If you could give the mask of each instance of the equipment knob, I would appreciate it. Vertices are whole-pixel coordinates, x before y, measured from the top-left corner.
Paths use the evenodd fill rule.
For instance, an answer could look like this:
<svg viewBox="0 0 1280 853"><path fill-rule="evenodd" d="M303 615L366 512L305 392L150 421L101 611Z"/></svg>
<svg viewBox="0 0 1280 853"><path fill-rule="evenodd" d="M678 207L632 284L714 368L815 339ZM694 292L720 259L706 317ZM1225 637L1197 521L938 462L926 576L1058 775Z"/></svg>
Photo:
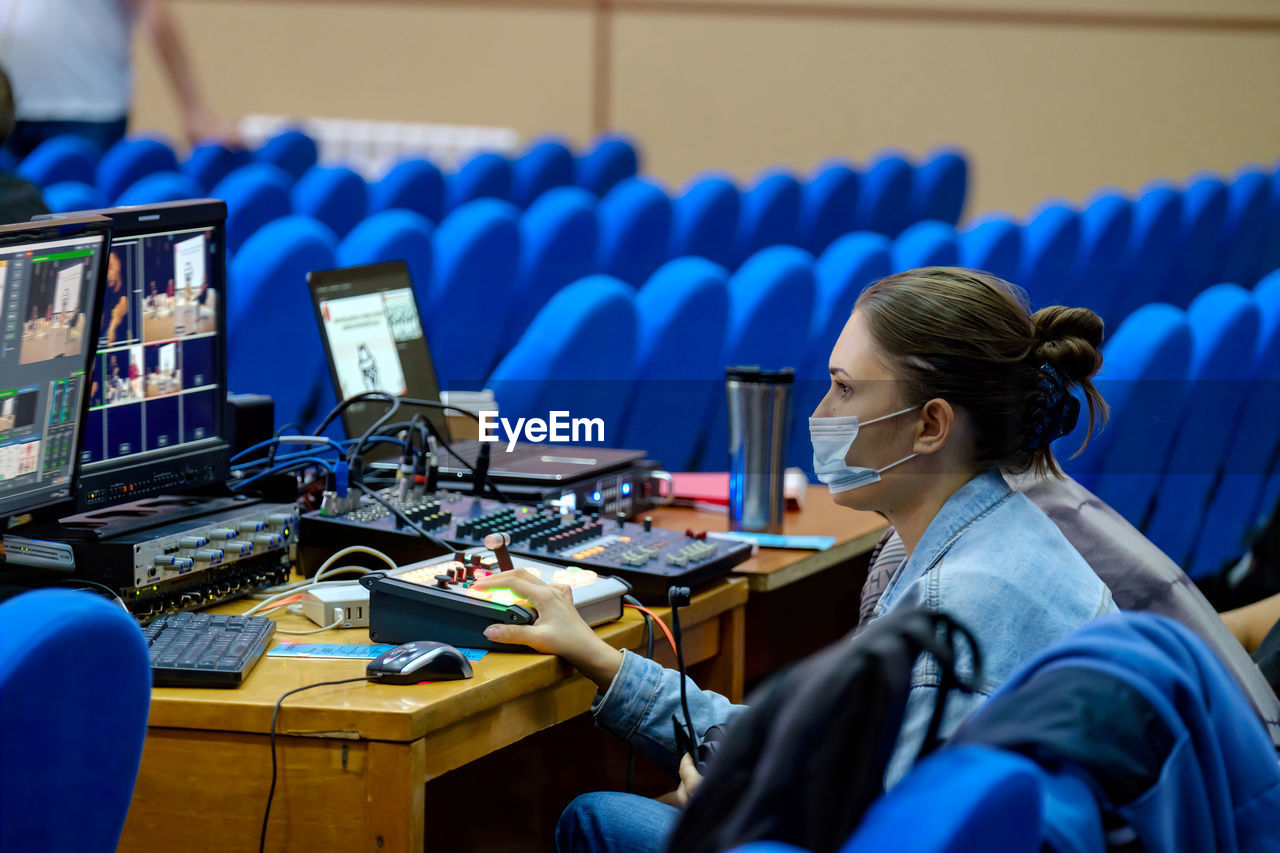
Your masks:
<svg viewBox="0 0 1280 853"><path fill-rule="evenodd" d="M268 533L258 535L253 538L254 543L268 549L279 547L282 543L282 539L279 534Z"/></svg>
<svg viewBox="0 0 1280 853"><path fill-rule="evenodd" d="M645 532L651 532L652 528L653 521L652 516L645 516L643 520L643 528Z"/></svg>
<svg viewBox="0 0 1280 853"><path fill-rule="evenodd" d="M267 519L269 525L274 526L283 526L291 524L296 521L296 513L288 512L277 512L269 515Z"/></svg>
<svg viewBox="0 0 1280 853"><path fill-rule="evenodd" d="M616 512L616 519L617 527L620 529L624 528L626 516L625 512Z"/></svg>
<svg viewBox="0 0 1280 853"><path fill-rule="evenodd" d="M447 575L442 574L434 576L439 588L448 588L452 579Z"/></svg>
<svg viewBox="0 0 1280 853"><path fill-rule="evenodd" d="M221 549L205 549L197 550L192 556L195 561L213 564L219 563L223 559L224 553Z"/></svg>
<svg viewBox="0 0 1280 853"><path fill-rule="evenodd" d="M179 540L179 545L184 548L192 549L201 548L208 543L208 539L202 536L194 535L184 537Z"/></svg>
<svg viewBox="0 0 1280 853"><path fill-rule="evenodd" d="M253 551L254 547L251 541L238 541L236 542L227 542L225 548L241 556L247 555Z"/></svg>
<svg viewBox="0 0 1280 853"><path fill-rule="evenodd" d="M239 532L233 528L223 527L213 528L208 531L210 538L227 540L237 538Z"/></svg>
<svg viewBox="0 0 1280 853"><path fill-rule="evenodd" d="M262 520L248 520L239 522L237 526L240 532L255 533L265 529L268 524Z"/></svg>

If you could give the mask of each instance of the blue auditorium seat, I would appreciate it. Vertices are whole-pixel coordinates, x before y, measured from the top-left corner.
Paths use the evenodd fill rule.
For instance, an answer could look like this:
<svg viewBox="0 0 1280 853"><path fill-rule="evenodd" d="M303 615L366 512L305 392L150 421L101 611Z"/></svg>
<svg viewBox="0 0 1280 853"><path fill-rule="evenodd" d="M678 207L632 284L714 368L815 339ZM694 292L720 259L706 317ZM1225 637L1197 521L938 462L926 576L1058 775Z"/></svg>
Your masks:
<svg viewBox="0 0 1280 853"><path fill-rule="evenodd" d="M341 241L337 249L336 262L339 267L359 266L399 260L406 262L418 304L425 306L432 280L433 235L434 227L429 220L410 210L394 209L372 215L361 222Z"/></svg>
<svg viewBox="0 0 1280 853"><path fill-rule="evenodd" d="M519 211L508 202L482 198L451 212L434 232L434 275L426 304L422 305L425 329L442 389L478 390L502 352L500 338L512 296L519 255Z"/></svg>
<svg viewBox="0 0 1280 853"><path fill-rule="evenodd" d="M1270 182L1268 210L1258 265L1252 276L1255 280L1260 280L1280 267L1280 162L1278 162Z"/></svg>
<svg viewBox="0 0 1280 853"><path fill-rule="evenodd" d="M502 418L547 418L550 411L567 411L570 418L600 418L604 425L604 445L619 446L621 416L633 384L637 320L632 286L607 275L592 275L560 290L540 311L518 343L502 359L484 386L493 389Z"/></svg>
<svg viewBox="0 0 1280 853"><path fill-rule="evenodd" d="M1127 253L1133 226L1133 206L1130 200L1118 192L1104 191L1094 196L1080 216L1081 229L1079 248L1076 260L1074 294L1071 304L1089 308L1104 318L1112 315L1112 306L1116 304L1122 274L1128 259Z"/></svg>
<svg viewBox="0 0 1280 853"><path fill-rule="evenodd" d="M782 170L767 170L758 176L753 186L743 192L735 249L736 260L740 264L764 248L777 245L794 245L798 239L797 230L802 194L800 184L792 174Z"/></svg>
<svg viewBox="0 0 1280 853"><path fill-rule="evenodd" d="M295 181L318 163L318 149L315 141L301 130L287 129L268 140L252 155L255 161L271 165L281 169Z"/></svg>
<svg viewBox="0 0 1280 853"><path fill-rule="evenodd" d="M910 222L915 169L909 161L898 153L883 153L866 169L862 180L854 226L857 230L872 230L895 238Z"/></svg>
<svg viewBox="0 0 1280 853"><path fill-rule="evenodd" d="M195 180L179 172L159 172L145 176L124 191L115 201L117 206L148 205L204 197L205 191Z"/></svg>
<svg viewBox="0 0 1280 853"><path fill-rule="evenodd" d="M1157 298L1185 308L1197 294L1206 287L1221 280L1215 268L1227 213L1228 191L1224 182L1216 175L1202 175L1192 182L1183 192L1182 218L1171 279L1166 293L1158 294Z"/></svg>
<svg viewBox="0 0 1280 853"><path fill-rule="evenodd" d="M281 322L301 323L315 316L306 282L307 273L335 268L336 238L327 226L309 217L294 215L271 221L256 231L236 252L229 269L227 295L228 388L235 393L262 393L273 397L275 425L312 422L325 413L320 408L333 396L330 375L318 333L281 334Z"/></svg>
<svg viewBox="0 0 1280 853"><path fill-rule="evenodd" d="M1222 429L1234 433L1227 455L1224 474L1216 486L1187 574L1197 577L1217 571L1227 562L1233 562L1247 549L1247 539L1254 527L1274 505L1274 499L1264 500L1268 471L1280 449L1280 431L1275 427L1280 421L1280 271L1260 281L1251 293L1259 311L1260 323L1257 344L1248 369L1237 368L1238 375L1246 375L1250 380L1243 407L1233 426L1222 422Z"/></svg>
<svg viewBox="0 0 1280 853"><path fill-rule="evenodd" d="M1037 309L1051 305L1075 305L1075 296L1071 291L1080 240L1080 218L1077 212L1063 203L1047 203L1038 209L1023 229L1022 254L1017 283L1028 291L1033 309Z"/></svg>
<svg viewBox="0 0 1280 853"><path fill-rule="evenodd" d="M95 183L96 172L102 153L94 143L82 137L71 135L64 135L47 139L28 154L17 168L17 175L42 188L65 182Z"/></svg>
<svg viewBox="0 0 1280 853"><path fill-rule="evenodd" d="M966 198L968 179L968 163L963 153L957 149L943 148L931 153L926 160L915 172L909 221L935 220L954 226L959 222Z"/></svg>
<svg viewBox="0 0 1280 853"><path fill-rule="evenodd" d="M729 282L730 312L721 366L756 365L768 371L788 367L799 370L805 354L798 345L797 331L812 328L816 290L813 256L801 249L790 246L775 246L757 252L734 273ZM704 470L726 470L728 461L727 408L722 394L713 411L710 429L699 463ZM787 464L810 468L812 454L811 450L801 458L789 458ZM808 416L793 410L792 431L807 421L799 419Z"/></svg>
<svg viewBox="0 0 1280 853"><path fill-rule="evenodd" d="M842 161L821 165L802 187L796 238L798 244L816 255L822 253L836 239L852 231L857 209L861 176L851 165Z"/></svg>
<svg viewBox="0 0 1280 853"><path fill-rule="evenodd" d="M230 173L253 162L252 154L246 149L238 147L232 148L216 142L206 142L194 146L181 166L182 173L195 181L206 193L218 184Z"/></svg>
<svg viewBox="0 0 1280 853"><path fill-rule="evenodd" d="M575 159L575 183L601 199L623 180L636 176L639 172L639 156L635 144L627 137L616 134L605 134L595 140L590 151Z"/></svg>
<svg viewBox="0 0 1280 853"><path fill-rule="evenodd" d="M270 222L288 215L291 209L290 193L292 185L289 175L277 167L264 163L254 163L236 170L223 179L212 191L212 196L224 200L228 209L226 228L227 250L233 253L260 228Z"/></svg>
<svg viewBox="0 0 1280 853"><path fill-rule="evenodd" d="M519 261L501 337L504 346L512 345L548 300L563 287L595 271L599 231L594 196L578 187L562 186L544 193L520 217Z"/></svg>
<svg viewBox="0 0 1280 853"><path fill-rule="evenodd" d="M1103 316L1109 328L1116 326L1135 310L1148 303L1167 300L1164 296L1177 256L1176 247L1181 226L1183 201L1181 193L1167 183L1156 182L1146 185L1134 203L1131 234L1121 275L1121 284L1116 290L1108 314Z"/></svg>
<svg viewBox="0 0 1280 853"><path fill-rule="evenodd" d="M638 288L666 260L672 225L672 206L667 192L647 178L628 178L613 188L598 204L599 240L597 251L597 269L602 273L613 276Z"/></svg>
<svg viewBox="0 0 1280 853"><path fill-rule="evenodd" d="M886 236L871 232L852 232L836 240L814 263L815 297L812 320L803 358L798 367L794 392L795 414L788 453L791 459L803 460L812 453L809 435L803 427L809 414L814 411L830 387L829 356L851 313L858 296L868 286L891 272L891 242ZM812 466L810 461L798 466L810 473Z"/></svg>
<svg viewBox="0 0 1280 853"><path fill-rule="evenodd" d="M503 155L493 152L480 152L467 161L455 172L447 176L445 181L447 210L452 211L469 202L484 198L507 201L511 198L512 182L512 163Z"/></svg>
<svg viewBox="0 0 1280 853"><path fill-rule="evenodd" d="M0 732L0 809L0 848L9 851L115 851L120 840L141 760L151 696L151 676L147 645L140 627L128 612L94 593L64 589L46 589L22 593L0 604ZM74 662L74 672L50 665L55 660Z"/></svg>
<svg viewBox="0 0 1280 853"><path fill-rule="evenodd" d="M96 170L96 184L105 196L114 201L127 189L145 176L158 172L179 172L179 165L172 148L162 140L148 137L127 137L118 142L101 157Z"/></svg>
<svg viewBox="0 0 1280 853"><path fill-rule="evenodd" d="M735 244L741 206L741 194L731 179L718 175L703 175L691 181L682 195L672 201L672 224L669 257L693 256L707 259L726 268L732 266L735 259Z"/></svg>
<svg viewBox="0 0 1280 853"><path fill-rule="evenodd" d="M938 221L923 221L911 225L894 240L892 251L892 270L896 272L923 267L940 266L956 266L959 262L957 236L953 226Z"/></svg>
<svg viewBox="0 0 1280 853"><path fill-rule="evenodd" d="M341 239L365 217L368 207L368 188L362 177L351 169L340 166L321 166L317 165L301 177L290 192L293 213L312 217L324 223Z"/></svg>
<svg viewBox="0 0 1280 853"><path fill-rule="evenodd" d="M1214 265L1217 280L1251 286L1256 279L1263 249L1263 241L1266 232L1272 177L1257 167L1245 167L1237 172L1228 189L1227 209L1220 241L1219 253Z"/></svg>
<svg viewBox="0 0 1280 853"><path fill-rule="evenodd" d="M1083 409L1076 430L1057 444L1058 459L1068 473L1138 527L1142 527L1177 429L1177 418L1182 411L1193 348L1190 325L1183 311L1166 304L1152 303L1131 314L1103 347L1104 361L1095 383L1111 408L1111 421L1076 459L1065 458L1080 446L1087 423L1087 411Z"/></svg>
<svg viewBox="0 0 1280 853"><path fill-rule="evenodd" d="M67 181L51 185L43 190L42 194L46 204L51 212L56 213L99 209L108 207L110 203L98 188L89 184L72 181Z"/></svg>
<svg viewBox="0 0 1280 853"><path fill-rule="evenodd" d="M1019 283L1023 236L1022 227L1010 219L997 215L989 215L973 221L958 237L959 261L961 266L986 271L1012 283Z"/></svg>
<svg viewBox="0 0 1280 853"><path fill-rule="evenodd" d="M634 389L622 420L620 446L645 449L669 471L694 470L704 433L714 406L724 397L723 352L729 306L727 270L702 257L681 257L664 264L635 296L638 324Z"/></svg>
<svg viewBox="0 0 1280 853"><path fill-rule="evenodd" d="M1186 565L1196 544L1214 486L1226 460L1246 398L1254 383L1248 382L1260 330L1260 313L1252 293L1234 284L1220 284L1201 293L1188 308L1187 317L1191 326L1193 346L1188 389L1182 412L1171 426L1176 435L1156 491L1153 511L1144 529L1146 536L1178 564Z"/></svg>
<svg viewBox="0 0 1280 853"><path fill-rule="evenodd" d="M13 173L17 171L18 164L13 155L6 149L0 148L0 172L7 173Z"/></svg>
<svg viewBox="0 0 1280 853"><path fill-rule="evenodd" d="M545 192L558 187L572 186L574 182L575 162L572 152L563 140L552 138L533 142L512 164L512 178L511 201L522 209L527 208Z"/></svg>
<svg viewBox="0 0 1280 853"><path fill-rule="evenodd" d="M438 224L444 217L444 176L435 164L423 159L407 159L397 163L378 181L369 186L369 213L376 213L393 209L403 209L415 212Z"/></svg>

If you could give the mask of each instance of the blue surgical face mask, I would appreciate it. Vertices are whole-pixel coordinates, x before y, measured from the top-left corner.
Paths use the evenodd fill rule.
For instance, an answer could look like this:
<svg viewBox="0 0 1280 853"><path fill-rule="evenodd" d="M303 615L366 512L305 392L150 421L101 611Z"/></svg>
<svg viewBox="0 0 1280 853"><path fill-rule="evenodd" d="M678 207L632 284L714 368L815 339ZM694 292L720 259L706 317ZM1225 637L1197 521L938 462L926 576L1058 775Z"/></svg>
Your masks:
<svg viewBox="0 0 1280 853"><path fill-rule="evenodd" d="M853 466L848 465L845 460L850 448L860 429L860 423L856 416L841 417L810 417L809 422L811 440L814 450L814 470L820 481L827 485L831 494L838 494L879 481L882 473L907 461L919 454L913 453L879 469ZM913 406L861 423L870 425L914 410L919 407Z"/></svg>

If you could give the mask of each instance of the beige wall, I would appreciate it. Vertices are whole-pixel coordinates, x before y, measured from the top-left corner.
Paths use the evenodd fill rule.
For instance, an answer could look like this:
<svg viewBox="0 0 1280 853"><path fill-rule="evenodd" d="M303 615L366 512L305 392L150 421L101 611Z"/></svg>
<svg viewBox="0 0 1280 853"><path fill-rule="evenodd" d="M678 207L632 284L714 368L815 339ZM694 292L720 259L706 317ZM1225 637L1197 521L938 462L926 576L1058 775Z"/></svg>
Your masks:
<svg viewBox="0 0 1280 853"><path fill-rule="evenodd" d="M959 143L971 153L974 173L969 213L998 208L1022 215L1048 196L1082 200L1104 183L1132 190L1153 177L1182 178L1201 168L1232 172L1240 163L1280 158L1280 4L1271 0L894 0L672 0L427 2L423 0L171 0L210 99L226 115L260 112L513 126L527 137L556 130L581 143L599 126L621 127L641 139L648 170L675 187L703 169L725 169L742 179L779 162L803 171L834 155L860 160L890 145L919 155L938 143ZM136 126L176 131L176 116L149 46L140 44Z"/></svg>

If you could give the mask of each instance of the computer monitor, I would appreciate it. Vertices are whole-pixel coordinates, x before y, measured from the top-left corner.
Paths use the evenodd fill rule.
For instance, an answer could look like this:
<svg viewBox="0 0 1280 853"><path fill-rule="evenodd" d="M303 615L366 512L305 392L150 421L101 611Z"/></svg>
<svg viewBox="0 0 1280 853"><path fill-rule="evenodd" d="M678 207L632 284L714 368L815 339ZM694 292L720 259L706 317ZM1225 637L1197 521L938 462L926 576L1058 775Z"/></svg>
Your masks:
<svg viewBox="0 0 1280 853"><path fill-rule="evenodd" d="M110 221L100 216L79 216L55 222L23 223L0 227L0 520L69 501L78 468L76 451L88 387L86 376L94 340L90 323L96 316L105 273L105 256L110 238Z"/></svg>
<svg viewBox="0 0 1280 853"><path fill-rule="evenodd" d="M93 211L111 220L113 232L99 320L94 326L97 348L92 370L88 410L80 448L81 469L76 488L77 508L82 511L163 493L189 492L228 479L230 450L226 439L225 294L225 203L204 199Z"/></svg>

